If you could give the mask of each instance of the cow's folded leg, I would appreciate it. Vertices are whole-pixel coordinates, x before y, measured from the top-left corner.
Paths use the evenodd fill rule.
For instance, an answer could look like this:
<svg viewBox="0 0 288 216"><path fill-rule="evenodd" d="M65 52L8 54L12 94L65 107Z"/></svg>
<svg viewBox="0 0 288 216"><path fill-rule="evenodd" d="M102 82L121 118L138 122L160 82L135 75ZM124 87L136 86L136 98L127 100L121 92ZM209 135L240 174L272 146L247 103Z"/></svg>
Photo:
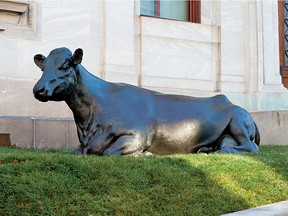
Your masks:
<svg viewBox="0 0 288 216"><path fill-rule="evenodd" d="M259 149L258 145L255 142L251 141L255 138L251 138L253 134L255 134L254 130L251 128L255 127L254 121L249 124L241 119L242 120L238 120L234 119L235 120L232 120L229 126L230 126L231 137L232 135L239 145L237 146L231 147L235 150L235 153L239 152L256 152L256 154L259 150ZM233 153L234 153L234 152L230 152Z"/></svg>
<svg viewBox="0 0 288 216"><path fill-rule="evenodd" d="M230 153L234 153L249 152L253 152L257 153L259 151L251 151L251 148L255 148L255 149L259 147L255 144L251 143L251 146L244 145L242 146L235 146L221 149L216 152L219 153L223 154ZM254 144L255 146L255 147L253 146Z"/></svg>
<svg viewBox="0 0 288 216"><path fill-rule="evenodd" d="M112 155L130 155L134 154L135 157L139 152L143 151L143 147L139 139L137 139L135 135L125 135L120 137L119 137L115 143L110 147L103 152L103 155L107 155L105 156Z"/></svg>
<svg viewBox="0 0 288 216"><path fill-rule="evenodd" d="M224 135L222 139L220 140L218 153L231 153L250 152L257 152L259 151L259 147L252 140L251 141L247 130L241 122L242 121L232 120L229 126L231 136L228 135Z"/></svg>
<svg viewBox="0 0 288 216"><path fill-rule="evenodd" d="M224 154L227 153L231 153L235 152L234 147L238 146L238 144L236 140L230 136L228 135L223 135L219 141L219 142L216 148L218 150L215 152Z"/></svg>

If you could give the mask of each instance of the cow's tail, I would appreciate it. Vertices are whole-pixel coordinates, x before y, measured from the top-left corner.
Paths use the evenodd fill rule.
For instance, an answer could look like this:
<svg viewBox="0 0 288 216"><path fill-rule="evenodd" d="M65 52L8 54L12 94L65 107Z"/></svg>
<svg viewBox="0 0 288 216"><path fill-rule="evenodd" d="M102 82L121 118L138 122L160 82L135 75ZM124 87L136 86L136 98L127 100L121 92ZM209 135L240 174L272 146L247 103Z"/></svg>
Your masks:
<svg viewBox="0 0 288 216"><path fill-rule="evenodd" d="M260 133L258 128L255 122L254 123L256 132L255 130L255 137L254 141L259 147L260 141Z"/></svg>

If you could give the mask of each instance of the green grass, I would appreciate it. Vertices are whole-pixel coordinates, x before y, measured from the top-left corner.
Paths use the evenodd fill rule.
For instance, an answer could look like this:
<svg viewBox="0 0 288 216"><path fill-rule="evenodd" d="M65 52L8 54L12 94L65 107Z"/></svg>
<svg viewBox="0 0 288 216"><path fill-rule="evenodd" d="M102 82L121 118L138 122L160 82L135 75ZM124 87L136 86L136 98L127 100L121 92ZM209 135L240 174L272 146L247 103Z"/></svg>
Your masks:
<svg viewBox="0 0 288 216"><path fill-rule="evenodd" d="M162 157L101 157L91 156L87 157L73 156L66 150L33 150L10 148L0 148L0 215L150 215L219 215L288 199L288 146L262 146L259 154L225 155L214 154L208 155L201 154L195 155L178 155Z"/></svg>

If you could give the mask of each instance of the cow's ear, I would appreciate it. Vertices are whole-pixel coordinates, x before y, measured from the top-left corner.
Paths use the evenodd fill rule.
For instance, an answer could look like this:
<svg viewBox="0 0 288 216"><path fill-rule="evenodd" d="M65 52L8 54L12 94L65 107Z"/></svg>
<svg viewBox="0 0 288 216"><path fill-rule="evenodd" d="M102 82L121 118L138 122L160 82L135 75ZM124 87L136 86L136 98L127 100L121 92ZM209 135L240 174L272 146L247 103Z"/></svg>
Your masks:
<svg viewBox="0 0 288 216"><path fill-rule="evenodd" d="M71 60L73 61L71 62L75 65L80 64L82 60L83 54L83 50L80 48L78 48L74 53Z"/></svg>
<svg viewBox="0 0 288 216"><path fill-rule="evenodd" d="M43 63L46 58L46 57L40 54L38 54L34 56L34 61L37 66L41 69L43 68Z"/></svg>

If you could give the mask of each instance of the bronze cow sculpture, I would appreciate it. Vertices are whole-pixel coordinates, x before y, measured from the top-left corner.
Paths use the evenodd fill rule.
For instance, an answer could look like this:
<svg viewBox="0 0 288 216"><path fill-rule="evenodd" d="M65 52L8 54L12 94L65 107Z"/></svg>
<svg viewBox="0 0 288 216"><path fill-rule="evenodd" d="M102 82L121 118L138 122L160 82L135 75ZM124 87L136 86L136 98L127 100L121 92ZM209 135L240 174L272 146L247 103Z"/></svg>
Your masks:
<svg viewBox="0 0 288 216"><path fill-rule="evenodd" d="M234 153L245 152L258 152L260 137L256 124L247 111L233 104L223 95L204 98L165 94L126 84L107 82L89 73L81 64L83 53L82 49L78 49L72 54L68 48L59 48L51 51L47 58L40 54L35 55L34 62L43 72L42 76L33 89L35 98L43 102L50 101L65 101L73 113L77 128L78 137L81 144L79 149L74 152L78 154L113 155L155 155L182 154L204 152Z"/></svg>

